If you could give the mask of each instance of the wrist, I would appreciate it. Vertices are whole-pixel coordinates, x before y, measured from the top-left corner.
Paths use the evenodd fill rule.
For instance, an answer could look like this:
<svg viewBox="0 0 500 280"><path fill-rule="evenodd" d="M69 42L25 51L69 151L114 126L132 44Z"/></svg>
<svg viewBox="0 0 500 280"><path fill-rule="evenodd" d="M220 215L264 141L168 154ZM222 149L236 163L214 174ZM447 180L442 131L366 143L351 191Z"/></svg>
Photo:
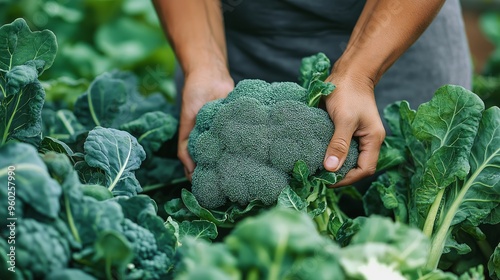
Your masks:
<svg viewBox="0 0 500 280"><path fill-rule="evenodd" d="M371 63L366 63L369 58L364 58L359 55L352 55L344 54L336 61L332 68L330 76L334 79L338 80L342 80L344 82L368 85L374 88L381 76L381 69L373 65L377 64Z"/></svg>
<svg viewBox="0 0 500 280"><path fill-rule="evenodd" d="M326 82L330 82L334 84L338 88L349 88L353 90L359 89L368 90L372 93L377 82L376 73L377 71L368 69L364 65L355 63L344 63L345 60L341 58L335 63L329 76L326 80Z"/></svg>

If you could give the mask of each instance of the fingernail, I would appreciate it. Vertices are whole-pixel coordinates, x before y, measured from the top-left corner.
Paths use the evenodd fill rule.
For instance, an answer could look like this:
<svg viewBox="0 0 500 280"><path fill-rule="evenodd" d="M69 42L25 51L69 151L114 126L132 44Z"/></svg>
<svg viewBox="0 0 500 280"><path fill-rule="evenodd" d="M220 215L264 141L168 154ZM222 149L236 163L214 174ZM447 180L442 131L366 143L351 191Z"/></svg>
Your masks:
<svg viewBox="0 0 500 280"><path fill-rule="evenodd" d="M338 167L339 161L340 160L336 157L334 156L330 156L326 159L325 164L325 168L329 170L334 170Z"/></svg>

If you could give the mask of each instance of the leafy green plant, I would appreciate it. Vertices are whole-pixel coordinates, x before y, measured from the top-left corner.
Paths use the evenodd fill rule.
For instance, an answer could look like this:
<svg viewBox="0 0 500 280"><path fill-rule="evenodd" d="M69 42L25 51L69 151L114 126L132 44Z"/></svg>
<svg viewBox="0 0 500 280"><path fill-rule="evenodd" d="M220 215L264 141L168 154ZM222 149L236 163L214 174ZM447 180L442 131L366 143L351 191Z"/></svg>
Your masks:
<svg viewBox="0 0 500 280"><path fill-rule="evenodd" d="M388 171L377 180L365 197L367 214L382 213L394 215L399 220L421 229L431 240L430 254L427 263L429 269L436 268L441 260L441 266L450 266L446 261L448 255L469 253L471 249L468 244L459 242L462 233L475 239L485 248L490 247L484 239L484 233L480 230L483 224L498 224L500 220L497 211L500 201L500 132L499 128L500 108L494 107L484 110L484 104L479 97L466 89L456 86L444 86L438 90L431 101L420 106L417 111L411 110L408 103L401 102L386 109L386 116L394 135L387 138L381 156L381 162ZM387 158L399 153L398 160L390 162ZM491 249L484 249L488 259L492 253Z"/></svg>
<svg viewBox="0 0 500 280"><path fill-rule="evenodd" d="M0 73L0 114L1 118L0 125L1 136L0 145L5 144L10 138L35 143L40 140L41 128L41 121L40 114L44 103L45 93L41 84L38 80L38 76L53 63L57 50L57 45L54 34L49 31L31 32L26 23L22 18L11 23L0 27Z"/></svg>

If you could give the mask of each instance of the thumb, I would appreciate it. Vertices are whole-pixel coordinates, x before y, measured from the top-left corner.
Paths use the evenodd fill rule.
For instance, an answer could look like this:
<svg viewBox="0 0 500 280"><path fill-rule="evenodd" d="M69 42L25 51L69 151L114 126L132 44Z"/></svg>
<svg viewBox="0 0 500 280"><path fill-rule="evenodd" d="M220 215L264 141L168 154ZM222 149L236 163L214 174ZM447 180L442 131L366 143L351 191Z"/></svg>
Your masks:
<svg viewBox="0 0 500 280"><path fill-rule="evenodd" d="M347 156L351 140L353 133L353 131L346 130L336 129L332 138L327 148L325 158L323 163L326 170L333 172L337 171L341 167Z"/></svg>

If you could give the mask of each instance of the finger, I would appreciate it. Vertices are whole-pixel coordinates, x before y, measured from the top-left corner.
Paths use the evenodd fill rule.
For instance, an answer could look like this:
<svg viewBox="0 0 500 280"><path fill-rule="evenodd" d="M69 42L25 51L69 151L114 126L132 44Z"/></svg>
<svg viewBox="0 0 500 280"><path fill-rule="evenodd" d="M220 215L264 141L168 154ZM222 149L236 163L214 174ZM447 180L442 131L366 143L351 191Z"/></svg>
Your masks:
<svg viewBox="0 0 500 280"><path fill-rule="evenodd" d="M324 161L324 166L326 170L333 172L337 171L341 167L347 156L350 144L354 131L354 127L349 126L340 127L336 128L333 136L327 148Z"/></svg>
<svg viewBox="0 0 500 280"><path fill-rule="evenodd" d="M339 187L349 185L354 183L364 178L372 175L376 172L376 168L378 160L381 145L385 136L385 131L379 131L369 136L361 137L359 140L359 147L360 153L357 162L358 166L347 173L343 180L334 185L334 187Z"/></svg>
<svg viewBox="0 0 500 280"><path fill-rule="evenodd" d="M181 112L181 118L179 126L179 130L178 147L177 156L184 166L185 174L188 179L191 180L191 176L194 171L195 165L189 153L188 149L188 145L189 135L191 131L194 126L194 122L189 118L185 117Z"/></svg>
<svg viewBox="0 0 500 280"><path fill-rule="evenodd" d="M178 150L177 154L180 161L181 161L184 166L184 171L186 176L190 181L196 165L195 164L191 158L188 151L187 146L187 140L183 141L179 141Z"/></svg>

